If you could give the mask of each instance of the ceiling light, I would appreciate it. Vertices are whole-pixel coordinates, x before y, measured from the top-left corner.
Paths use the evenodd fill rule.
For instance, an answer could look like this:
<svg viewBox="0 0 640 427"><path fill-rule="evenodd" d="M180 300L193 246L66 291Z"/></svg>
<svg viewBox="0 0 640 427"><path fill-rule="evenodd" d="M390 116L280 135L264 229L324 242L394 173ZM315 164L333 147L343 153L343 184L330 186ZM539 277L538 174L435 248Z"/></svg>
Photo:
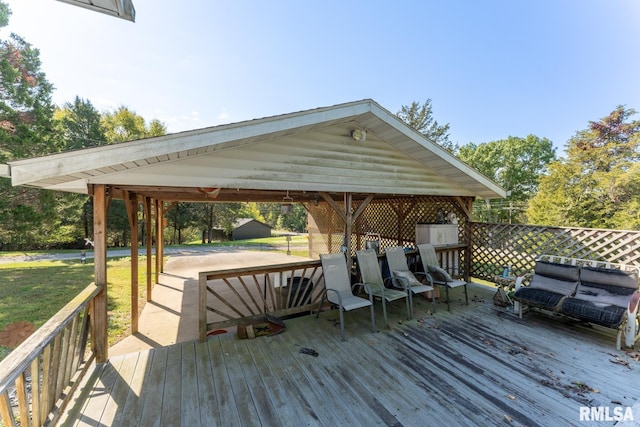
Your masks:
<svg viewBox="0 0 640 427"><path fill-rule="evenodd" d="M367 134L365 130L355 129L357 130L353 130L351 133L352 138L356 141L365 141L366 139L366 134Z"/></svg>
<svg viewBox="0 0 640 427"><path fill-rule="evenodd" d="M289 194L288 189L286 195L283 199L281 206L281 214L286 215L291 213L293 209L293 198L288 196L290 195Z"/></svg>

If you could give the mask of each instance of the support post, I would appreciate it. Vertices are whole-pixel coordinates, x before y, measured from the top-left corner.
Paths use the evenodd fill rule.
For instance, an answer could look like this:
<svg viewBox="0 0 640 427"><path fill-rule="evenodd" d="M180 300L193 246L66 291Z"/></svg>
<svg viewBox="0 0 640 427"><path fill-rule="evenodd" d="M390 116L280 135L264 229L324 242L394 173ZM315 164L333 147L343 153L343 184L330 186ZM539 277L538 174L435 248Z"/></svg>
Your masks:
<svg viewBox="0 0 640 427"><path fill-rule="evenodd" d="M130 227L131 243L131 333L135 335L138 331L139 309L138 311L139 278L139 257L138 234L138 215L137 194L133 193L125 192L126 198L125 202L127 210Z"/></svg>
<svg viewBox="0 0 640 427"><path fill-rule="evenodd" d="M344 193L344 210L333 200L329 194L321 192L320 195L329 205L332 209L334 213L338 215L340 219L344 222L344 243L347 249L347 253L351 254L351 249L353 246L351 241L351 237L354 223L364 211L365 209L374 198L374 195L368 195L359 206L355 213L353 213L352 200L352 193ZM328 244L329 250L332 246L332 233L329 231L328 238Z"/></svg>
<svg viewBox="0 0 640 427"><path fill-rule="evenodd" d="M164 227L163 228L164 215L163 202L157 199L155 204L156 224L156 271L155 278L157 284L159 281L159 275L163 270L163 243L164 235L163 231Z"/></svg>
<svg viewBox="0 0 640 427"><path fill-rule="evenodd" d="M472 246L471 242L472 238L471 228L472 220L473 203L473 199L467 198L461 205L463 208L466 217L465 220L464 231L465 251L464 272L465 270L464 279L465 281L469 281L471 278L472 260Z"/></svg>
<svg viewBox="0 0 640 427"><path fill-rule="evenodd" d="M93 300L91 320L91 328L92 334L91 341L96 360L96 363L106 363L108 360L108 327L107 304L107 242L106 235L107 213L107 193L108 187L103 184L96 184L93 189L94 215L93 221L94 237L94 266L95 284L102 289Z"/></svg>
<svg viewBox="0 0 640 427"><path fill-rule="evenodd" d="M148 301L152 301L152 233L153 229L151 219L152 215L151 202L151 198L146 196L145 201L145 206L144 204L146 222L145 226L146 236L145 240L146 242L146 286L147 290L146 295L147 295L146 300Z"/></svg>
<svg viewBox="0 0 640 427"><path fill-rule="evenodd" d="M353 221L352 202L352 193L345 193L345 197L344 201L345 207L345 231L344 242L346 247L346 251L347 259L350 259L351 255L351 249L352 245L351 240Z"/></svg>

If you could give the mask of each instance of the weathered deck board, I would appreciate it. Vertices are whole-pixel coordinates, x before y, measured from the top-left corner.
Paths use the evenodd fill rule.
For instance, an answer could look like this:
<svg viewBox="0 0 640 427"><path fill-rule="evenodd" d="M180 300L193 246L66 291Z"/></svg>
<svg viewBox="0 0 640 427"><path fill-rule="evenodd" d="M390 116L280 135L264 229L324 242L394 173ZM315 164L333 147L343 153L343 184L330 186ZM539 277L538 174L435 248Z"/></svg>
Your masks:
<svg viewBox="0 0 640 427"><path fill-rule="evenodd" d="M165 379L163 391L161 425L172 426L176 426L181 425L182 411L183 402L182 401L182 387L190 385L182 380L182 364L192 362L192 360L182 361L182 351L184 347L193 346L193 343L187 343L182 346L172 346L168 347L167 360L165 367Z"/></svg>
<svg viewBox="0 0 640 427"><path fill-rule="evenodd" d="M233 393L231 392L232 382L226 367L224 359L224 354L219 341L227 337L221 336L216 339L211 339L208 343L207 347L211 357L211 366L212 376L215 381L215 387L220 417L221 425L236 426L241 426L240 416L236 407Z"/></svg>
<svg viewBox="0 0 640 427"><path fill-rule="evenodd" d="M261 425L260 420L260 412L263 408L256 404L261 403L263 401L254 401L252 394L252 387L256 387L258 384L247 383L244 377L243 370L245 368L240 365L238 357L235 353L231 334L227 334L220 337L221 349L226 367L231 381L231 388L239 416L241 425L249 426L252 425Z"/></svg>
<svg viewBox="0 0 640 427"><path fill-rule="evenodd" d="M165 368L167 364L168 350L167 346L155 349L149 350L151 362L148 376L145 378L145 382L141 396L143 397L141 415L140 419L135 421L140 425L144 424L150 426L159 426L161 421L162 411L163 406L162 402L164 394L165 374Z"/></svg>
<svg viewBox="0 0 640 427"><path fill-rule="evenodd" d="M198 375L198 392L197 396L200 414L200 419L203 425L209 424L214 425L221 425L220 413L218 406L217 397L215 387L215 379L212 374L211 365L211 359L208 346L199 346L194 347L196 348L196 367Z"/></svg>
<svg viewBox="0 0 640 427"><path fill-rule="evenodd" d="M132 381L136 368L139 353L132 353L124 356L120 368L116 370L118 374L111 389L108 401L100 418L101 425L122 425L119 421L121 417L121 408L126 405L126 401L130 391Z"/></svg>
<svg viewBox="0 0 640 427"><path fill-rule="evenodd" d="M182 345L182 371L180 380L183 384L180 399L182 403L181 410L181 425L198 425L200 422L200 412L198 394L198 385L199 381L208 381L204 376L199 377L196 366L196 356L195 343Z"/></svg>
<svg viewBox="0 0 640 427"><path fill-rule="evenodd" d="M146 396L142 394L145 381L148 377L150 370L152 359L150 351L143 351L138 353L138 358L136 364L136 368L130 382L129 392L126 398L124 409L118 411L117 416L114 421L114 425L123 426L139 426L138 422L141 418L142 410L144 406L143 402Z"/></svg>
<svg viewBox="0 0 640 427"><path fill-rule="evenodd" d="M319 320L311 316L288 320L286 332L276 336L239 341L234 332L212 337L205 343L188 343L115 358L95 371L70 407L63 425L262 426L378 425L397 426L436 425L459 426L479 425L578 426L580 406L633 406L640 397L640 364L616 349L613 331L585 327L529 312L523 320L476 297L469 307L453 303L451 313L443 310L429 316L429 301L415 300L416 319L406 322L404 304L389 304L390 329L371 334L367 310L346 313L347 341L341 343L336 311L321 313ZM298 352L302 346L316 350L318 358ZM630 365L614 363L617 357Z"/></svg>

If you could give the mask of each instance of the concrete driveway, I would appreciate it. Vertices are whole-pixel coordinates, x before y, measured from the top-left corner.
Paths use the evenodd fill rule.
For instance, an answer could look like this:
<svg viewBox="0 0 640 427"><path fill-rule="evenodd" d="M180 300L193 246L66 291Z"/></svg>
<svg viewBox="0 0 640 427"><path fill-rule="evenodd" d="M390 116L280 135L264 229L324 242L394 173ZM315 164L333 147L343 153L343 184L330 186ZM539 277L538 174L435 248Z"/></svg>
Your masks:
<svg viewBox="0 0 640 427"><path fill-rule="evenodd" d="M255 266L261 266L308 260L309 258L287 255L277 252L254 250L246 250L226 247L204 252L173 252L165 265L165 271L153 289L153 300L145 304L139 319L139 332L120 341L109 349L109 355L114 356L198 339L198 312L197 308L198 272Z"/></svg>

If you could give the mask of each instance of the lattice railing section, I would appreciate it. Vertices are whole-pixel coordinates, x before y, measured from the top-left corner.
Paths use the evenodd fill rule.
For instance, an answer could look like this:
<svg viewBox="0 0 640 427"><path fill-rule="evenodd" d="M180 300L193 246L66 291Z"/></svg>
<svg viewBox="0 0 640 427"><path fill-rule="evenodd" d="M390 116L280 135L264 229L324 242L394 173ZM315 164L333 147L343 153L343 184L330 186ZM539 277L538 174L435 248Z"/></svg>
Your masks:
<svg viewBox="0 0 640 427"><path fill-rule="evenodd" d="M324 286L320 260L316 260L269 266L245 268L199 273L199 327L200 339L204 340L207 331L217 328L223 328L237 324L239 320L254 318L268 313L277 316L286 316L310 311L319 304Z"/></svg>
<svg viewBox="0 0 640 427"><path fill-rule="evenodd" d="M434 196L420 196L421 197L382 198L371 201L362 214L356 221L352 230L352 256L355 250L364 248L366 235L370 233L379 234L381 239L381 249L391 246L413 247L415 240L415 227L417 223L433 223L437 222L439 214L446 215L453 212L458 218L461 244L465 241L464 230L468 219L459 203L468 201L463 198L440 197ZM311 245L310 252L312 256L339 251L343 241L345 225L326 202L322 202L317 206L310 206L309 230ZM353 205L353 211L357 210L362 201L354 200ZM345 203L341 201L338 205L343 207Z"/></svg>
<svg viewBox="0 0 640 427"><path fill-rule="evenodd" d="M491 280L494 275L499 274L505 266L511 266L516 273L532 270L538 256L546 254L576 258L587 259L640 266L640 232L632 231L578 228L550 227L522 225L471 223L471 240L472 276Z"/></svg>

